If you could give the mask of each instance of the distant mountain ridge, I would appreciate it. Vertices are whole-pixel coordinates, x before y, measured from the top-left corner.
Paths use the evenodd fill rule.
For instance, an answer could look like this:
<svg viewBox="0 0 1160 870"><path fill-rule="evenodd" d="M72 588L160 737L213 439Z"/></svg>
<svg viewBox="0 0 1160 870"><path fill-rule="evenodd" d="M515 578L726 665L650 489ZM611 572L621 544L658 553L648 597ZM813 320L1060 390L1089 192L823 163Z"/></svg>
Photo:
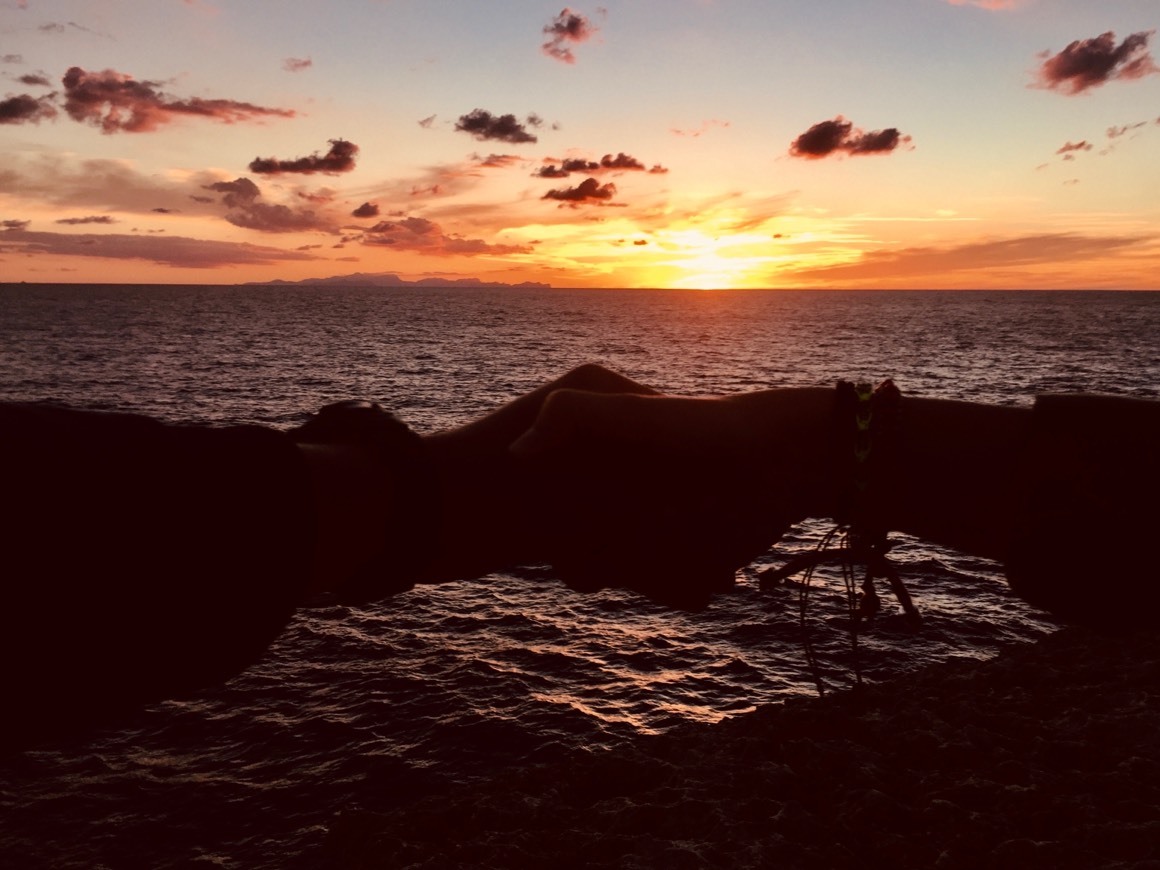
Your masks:
<svg viewBox="0 0 1160 870"><path fill-rule="evenodd" d="M499 288L552 289L550 284L535 282L523 282L516 284L484 281L475 277L451 279L441 278L426 278L415 281L408 281L393 273L359 273L337 275L324 278L309 278L296 281L288 281L279 279L259 282L247 282L245 286L298 286L302 285L325 286L404 287L457 287L487 289Z"/></svg>

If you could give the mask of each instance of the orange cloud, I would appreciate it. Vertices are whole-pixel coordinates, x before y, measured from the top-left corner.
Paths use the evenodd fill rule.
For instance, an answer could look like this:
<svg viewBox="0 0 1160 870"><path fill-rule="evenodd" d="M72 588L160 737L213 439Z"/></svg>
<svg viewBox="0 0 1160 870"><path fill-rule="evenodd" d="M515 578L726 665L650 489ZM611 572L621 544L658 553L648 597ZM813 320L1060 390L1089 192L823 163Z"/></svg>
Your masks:
<svg viewBox="0 0 1160 870"><path fill-rule="evenodd" d="M39 232L16 229L0 233L0 253L11 253L29 256L74 256L146 261L165 266L208 269L227 266L267 264L318 259L309 254L247 244L169 236L163 238L121 234L82 234Z"/></svg>
<svg viewBox="0 0 1160 870"><path fill-rule="evenodd" d="M794 275L806 278L846 281L871 280L879 282L927 276L939 276L958 271L983 270L1083 262L1116 255L1157 240L1157 236L1087 236L1075 233L1053 233L983 241L941 248L919 247L889 251L885 250L866 253L855 262L800 270Z"/></svg>

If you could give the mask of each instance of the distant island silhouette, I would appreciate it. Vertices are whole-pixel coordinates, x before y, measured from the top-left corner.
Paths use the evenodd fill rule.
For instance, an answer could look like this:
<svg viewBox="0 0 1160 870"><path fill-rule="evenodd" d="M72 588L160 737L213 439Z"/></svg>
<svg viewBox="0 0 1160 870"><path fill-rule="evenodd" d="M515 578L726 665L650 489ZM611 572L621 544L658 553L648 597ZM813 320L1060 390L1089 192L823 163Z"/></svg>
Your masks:
<svg viewBox="0 0 1160 870"><path fill-rule="evenodd" d="M551 284L536 282L523 282L516 284L484 281L475 277L451 279L434 277L410 281L401 278L395 273L356 273L332 276L324 278L310 278L294 281L278 279L269 281L247 282L243 286L292 286L311 285L315 286L408 287L418 287L437 288L445 287L491 289L497 288L536 289L551 289Z"/></svg>

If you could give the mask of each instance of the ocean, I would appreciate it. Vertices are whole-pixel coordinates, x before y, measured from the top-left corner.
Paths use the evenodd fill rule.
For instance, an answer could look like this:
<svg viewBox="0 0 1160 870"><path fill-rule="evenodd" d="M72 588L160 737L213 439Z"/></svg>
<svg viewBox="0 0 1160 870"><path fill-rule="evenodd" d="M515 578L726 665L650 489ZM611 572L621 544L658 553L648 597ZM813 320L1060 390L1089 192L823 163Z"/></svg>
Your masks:
<svg viewBox="0 0 1160 870"><path fill-rule="evenodd" d="M701 727L817 689L804 655L796 595L791 589L759 592L756 572L814 544L826 526L808 522L740 575L737 589L698 614L672 612L621 590L582 595L563 587L545 566L529 566L470 582L421 588L373 606L303 611L260 663L219 688L146 710L129 728L98 732L80 741L0 759L0 867L286 868L316 866L335 820L461 789L517 767L610 749L682 727ZM145 413L172 421L292 426L322 404L345 397L380 400L423 433L456 426L585 362L598 362L666 392L698 396L892 376L906 394L1028 406L1037 392L1090 391L1160 398L1160 293L1070 292L708 291L0 285L0 400L36 400ZM883 614L860 639L855 656L843 626L844 591L837 576L818 571L808 627L828 686L839 690L852 684L855 664L867 682L890 680L947 658L984 658L1055 631L1052 621L1008 593L998 565L900 536L895 553L925 621L917 632L896 614ZM1076 546L1114 546L1114 529Z"/></svg>

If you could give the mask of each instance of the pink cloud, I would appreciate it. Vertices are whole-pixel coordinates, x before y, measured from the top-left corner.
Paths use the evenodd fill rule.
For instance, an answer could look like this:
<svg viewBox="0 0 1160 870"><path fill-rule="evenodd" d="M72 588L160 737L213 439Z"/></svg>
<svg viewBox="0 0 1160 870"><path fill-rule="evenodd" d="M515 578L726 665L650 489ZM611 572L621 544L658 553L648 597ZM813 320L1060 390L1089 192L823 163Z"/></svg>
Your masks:
<svg viewBox="0 0 1160 870"><path fill-rule="evenodd" d="M295 111L263 107L249 103L224 99L174 99L159 90L158 83L134 80L131 76L109 69L99 72L89 72L79 67L71 67L64 77L64 107L69 116L79 122L86 122L98 127L105 133L154 131L180 117L202 117L228 124L266 117L295 117Z"/></svg>
<svg viewBox="0 0 1160 870"><path fill-rule="evenodd" d="M569 44L580 44L589 40L598 30L586 16L565 7L550 23L543 28L543 33L550 38L540 48L548 56L565 63L571 64L575 63L575 57Z"/></svg>

